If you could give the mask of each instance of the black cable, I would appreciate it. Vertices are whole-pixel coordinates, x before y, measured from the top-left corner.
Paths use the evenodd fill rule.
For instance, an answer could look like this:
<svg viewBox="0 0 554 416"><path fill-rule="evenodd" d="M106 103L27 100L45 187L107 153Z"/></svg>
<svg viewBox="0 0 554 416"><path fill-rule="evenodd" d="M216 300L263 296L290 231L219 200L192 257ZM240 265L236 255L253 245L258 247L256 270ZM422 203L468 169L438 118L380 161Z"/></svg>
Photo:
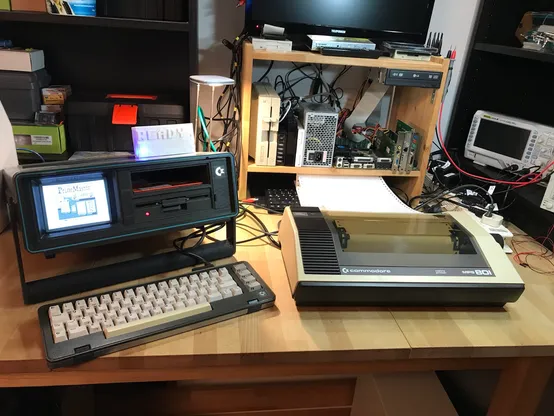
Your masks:
<svg viewBox="0 0 554 416"><path fill-rule="evenodd" d="M403 200L404 203L408 205L408 203L410 199L407 193L401 189L396 187L391 187L392 190L394 190L398 191L404 196L405 200Z"/></svg>
<svg viewBox="0 0 554 416"><path fill-rule="evenodd" d="M241 204L246 205L250 205L267 211L272 213L282 215L283 213L284 212L274 210L263 205L258 204L249 202L241 202Z"/></svg>
<svg viewBox="0 0 554 416"><path fill-rule="evenodd" d="M274 65L274 61L271 61L269 66L268 68L263 75L259 78L258 82L262 82L265 77L269 74L272 69Z"/></svg>
<svg viewBox="0 0 554 416"><path fill-rule="evenodd" d="M281 248L281 244L273 238L275 234L269 231L261 219L254 213L250 210L242 203L239 206L241 210L255 222L260 227L260 231L265 234L259 239L264 238L264 237L268 239L271 244L275 247L279 249ZM263 206L262 209L266 209Z"/></svg>
<svg viewBox="0 0 554 416"><path fill-rule="evenodd" d="M492 205L496 204L495 203L493 197L486 190L480 186L471 184L466 185L462 185L452 189L453 190L447 190L443 192L439 195L419 204L415 209L418 210L434 201L438 200L450 193L456 194L461 190L471 189L475 189L483 191L488 197Z"/></svg>

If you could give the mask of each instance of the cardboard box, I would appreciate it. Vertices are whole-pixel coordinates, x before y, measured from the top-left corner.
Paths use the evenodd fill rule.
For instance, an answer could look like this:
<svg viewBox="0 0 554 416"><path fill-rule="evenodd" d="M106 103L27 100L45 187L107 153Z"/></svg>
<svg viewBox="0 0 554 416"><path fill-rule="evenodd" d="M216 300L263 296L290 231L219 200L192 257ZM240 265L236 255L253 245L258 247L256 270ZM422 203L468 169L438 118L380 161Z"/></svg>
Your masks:
<svg viewBox="0 0 554 416"><path fill-rule="evenodd" d="M395 373L373 374L360 376L357 381L351 416L428 416L432 415L449 416L457 416L457 413L442 385L434 372L423 372L421 373Z"/></svg>
<svg viewBox="0 0 554 416"><path fill-rule="evenodd" d="M17 11L27 11L46 12L46 0L11 0L11 6L12 10Z"/></svg>
<svg viewBox="0 0 554 416"><path fill-rule="evenodd" d="M3 106L0 101L0 184L0 233L5 229L8 224L8 218L5 195L5 187L3 175L3 169L16 166L18 165L15 142L13 137L11 125Z"/></svg>
<svg viewBox="0 0 554 416"><path fill-rule="evenodd" d="M8 71L29 72L34 72L39 70L45 68L44 54L42 50L28 49L13 48L11 49L0 49L0 70Z"/></svg>
<svg viewBox="0 0 554 416"><path fill-rule="evenodd" d="M23 148L36 151L41 154L63 154L66 150L65 124L55 125L17 124L13 124L13 129L14 141L17 148Z"/></svg>
<svg viewBox="0 0 554 416"><path fill-rule="evenodd" d="M0 0L0 10L11 10L10 4L10 0Z"/></svg>

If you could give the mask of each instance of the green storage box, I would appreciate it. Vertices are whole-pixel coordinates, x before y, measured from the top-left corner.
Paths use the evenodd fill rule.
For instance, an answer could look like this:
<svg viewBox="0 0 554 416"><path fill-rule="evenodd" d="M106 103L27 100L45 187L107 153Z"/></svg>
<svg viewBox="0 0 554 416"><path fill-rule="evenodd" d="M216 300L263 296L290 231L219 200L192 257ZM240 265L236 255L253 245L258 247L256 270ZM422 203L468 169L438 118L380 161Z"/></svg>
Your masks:
<svg viewBox="0 0 554 416"><path fill-rule="evenodd" d="M11 10L10 4L10 0L0 0L0 10Z"/></svg>
<svg viewBox="0 0 554 416"><path fill-rule="evenodd" d="M56 125L14 124L12 125L16 147L23 148L36 151L41 154L63 154L66 150L66 137L64 124ZM18 151L23 153L25 151Z"/></svg>

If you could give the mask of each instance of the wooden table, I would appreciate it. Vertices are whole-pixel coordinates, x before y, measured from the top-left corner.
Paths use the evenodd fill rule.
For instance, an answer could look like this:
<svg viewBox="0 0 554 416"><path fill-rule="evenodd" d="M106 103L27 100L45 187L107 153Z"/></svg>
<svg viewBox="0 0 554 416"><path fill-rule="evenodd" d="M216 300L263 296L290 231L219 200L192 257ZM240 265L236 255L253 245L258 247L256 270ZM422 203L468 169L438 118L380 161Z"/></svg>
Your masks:
<svg viewBox="0 0 554 416"><path fill-rule="evenodd" d="M526 283L526 290L518 302L501 309L406 308L323 308L297 309L291 296L280 252L264 243L253 243L239 246L235 259L249 261L276 293L277 300L274 308L110 355L76 367L50 371L46 365L36 313L38 306L24 306L21 297L11 233L5 231L0 237L0 378L0 387L98 384L126 382L171 380L237 382L242 380L311 379L317 378L354 377L373 372L397 372L474 369L502 369L502 374L490 408L490 415L532 415L554 366L554 278L516 266ZM261 213L269 229L276 229L278 217ZM249 234L239 230L239 240Z"/></svg>

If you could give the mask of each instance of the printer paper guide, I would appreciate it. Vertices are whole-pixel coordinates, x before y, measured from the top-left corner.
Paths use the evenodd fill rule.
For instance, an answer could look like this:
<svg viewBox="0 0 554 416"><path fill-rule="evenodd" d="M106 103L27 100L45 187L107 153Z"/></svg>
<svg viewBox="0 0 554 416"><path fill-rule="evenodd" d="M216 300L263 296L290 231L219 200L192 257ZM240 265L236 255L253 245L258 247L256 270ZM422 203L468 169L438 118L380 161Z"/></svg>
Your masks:
<svg viewBox="0 0 554 416"><path fill-rule="evenodd" d="M324 176L298 175L297 182L297 193L302 206L309 207L317 207L324 210L333 211L371 213L388 213L421 214L410 208L398 198L381 177L346 177Z"/></svg>

